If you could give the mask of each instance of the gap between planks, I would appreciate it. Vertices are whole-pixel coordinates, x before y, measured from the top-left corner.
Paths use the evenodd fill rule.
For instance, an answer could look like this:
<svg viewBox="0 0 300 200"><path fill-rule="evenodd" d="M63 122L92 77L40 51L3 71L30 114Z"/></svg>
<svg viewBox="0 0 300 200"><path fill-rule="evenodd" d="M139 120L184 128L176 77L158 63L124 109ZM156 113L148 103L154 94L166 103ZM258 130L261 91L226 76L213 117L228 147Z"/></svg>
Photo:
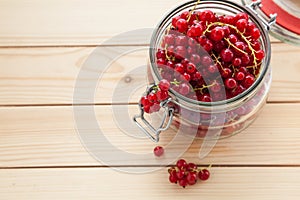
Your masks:
<svg viewBox="0 0 300 200"><path fill-rule="evenodd" d="M88 104L90 103L82 104L14 104L0 105L0 109L2 107L52 107L50 106L57 107L68 107L77 106L111 106L116 105L114 106L131 105L137 105L138 103L133 102L129 102L127 103L102 103ZM267 101L267 104L300 104L300 101Z"/></svg>
<svg viewBox="0 0 300 200"><path fill-rule="evenodd" d="M176 165L164 165L166 166L158 165L112 165L108 166L100 165L93 165L89 166L85 165L75 165L73 166L29 166L9 167L0 167L0 170L9 169L58 169L87 168L128 168L126 167L135 168L148 168L167 167L172 167ZM298 164L216 164L212 164L211 168L219 168L223 167L230 168L237 168L235 167L242 168L247 168L251 167L256 168L268 168L272 167L283 168L289 167L290 168L296 168L300 167L300 165ZM197 164L198 167L203 168L204 168L211 164Z"/></svg>

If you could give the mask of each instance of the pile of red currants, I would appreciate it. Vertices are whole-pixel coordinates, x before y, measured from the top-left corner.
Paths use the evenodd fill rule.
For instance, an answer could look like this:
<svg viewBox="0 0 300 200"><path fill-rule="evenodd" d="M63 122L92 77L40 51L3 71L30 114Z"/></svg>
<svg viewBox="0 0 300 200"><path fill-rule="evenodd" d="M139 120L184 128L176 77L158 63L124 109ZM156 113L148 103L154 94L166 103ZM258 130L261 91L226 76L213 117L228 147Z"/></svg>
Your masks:
<svg viewBox="0 0 300 200"><path fill-rule="evenodd" d="M260 70L265 54L261 47L260 38L260 31L255 24L251 21L246 13L239 13L234 16L226 15L218 15L209 10L199 11L195 10L185 11L178 15L172 18L172 22L165 32L159 48L156 50L156 61L157 69L161 76L162 80L158 89L143 97L141 100L145 112L150 113L159 110L159 102L168 98L168 90L171 89L184 96L197 101L208 102L213 102L226 100L234 97L242 93L253 85L260 73Z"/></svg>
<svg viewBox="0 0 300 200"><path fill-rule="evenodd" d="M208 169L208 168L203 169L199 169L196 164L192 163L188 163L183 159L179 159L177 162L175 167L171 167L168 169L169 175L169 181L172 183L178 184L184 188L188 185L192 185L196 184L198 179L204 181L205 181L210 177L210 173Z"/></svg>

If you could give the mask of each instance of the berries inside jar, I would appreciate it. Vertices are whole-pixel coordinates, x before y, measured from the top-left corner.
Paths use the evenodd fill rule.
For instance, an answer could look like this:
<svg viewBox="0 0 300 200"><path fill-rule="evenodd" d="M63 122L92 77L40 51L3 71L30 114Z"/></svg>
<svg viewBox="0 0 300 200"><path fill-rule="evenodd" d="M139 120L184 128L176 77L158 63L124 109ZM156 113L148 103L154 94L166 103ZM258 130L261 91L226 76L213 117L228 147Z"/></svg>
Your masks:
<svg viewBox="0 0 300 200"><path fill-rule="evenodd" d="M239 13L233 16L227 15L219 15L209 10L197 11L185 11L172 18L172 22L165 32L159 48L156 53L156 62L158 70L164 82L169 81L169 87L178 93L194 100L205 102L213 102L225 100L232 98L242 93L253 85L260 73L260 70L265 54L260 45L260 32L256 25L251 21L246 13Z"/></svg>
<svg viewBox="0 0 300 200"><path fill-rule="evenodd" d="M235 3L214 0L210 1L192 1L173 10L162 21L152 36L150 54L150 62L147 69L149 86L141 100L139 105L142 117L144 113L151 113L159 111L158 115L151 116L169 117L172 110L172 118L165 118L165 125L173 124L176 128L192 134L196 133L196 137L205 138L203 137L220 138L211 136L221 132L222 138L236 134L250 125L254 120L265 104L270 87L271 80L270 53L271 46L267 32L259 19L254 14ZM151 132L155 134L161 132L159 128ZM233 4L227 9L223 9L229 4Z"/></svg>

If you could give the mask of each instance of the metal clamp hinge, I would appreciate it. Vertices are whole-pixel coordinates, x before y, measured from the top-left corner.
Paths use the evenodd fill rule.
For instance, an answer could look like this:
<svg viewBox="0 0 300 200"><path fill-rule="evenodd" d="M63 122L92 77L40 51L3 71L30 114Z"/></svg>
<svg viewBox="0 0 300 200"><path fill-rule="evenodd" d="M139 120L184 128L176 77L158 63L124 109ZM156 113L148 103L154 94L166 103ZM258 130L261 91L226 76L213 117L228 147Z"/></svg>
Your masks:
<svg viewBox="0 0 300 200"><path fill-rule="evenodd" d="M142 105L140 103L139 106L140 110L140 114L133 117L133 119L136 124L152 141L157 142L159 141L159 137L161 132L166 130L170 127L172 120L174 112L174 108L169 107L167 104L173 100L170 98L166 100L161 102L160 105L164 110L164 115L163 113L162 121L158 128L154 128L145 118L144 115L145 113ZM140 118L143 123L143 125L139 122L138 121Z"/></svg>
<svg viewBox="0 0 300 200"><path fill-rule="evenodd" d="M260 15L258 14L256 10L262 6L261 4L261 0L260 0L253 2L245 7L249 8L255 15L259 16L258 17L262 22L265 26L268 31L269 31L271 27L275 22L276 24L277 13L272 14L271 13L269 17L270 19L268 21Z"/></svg>

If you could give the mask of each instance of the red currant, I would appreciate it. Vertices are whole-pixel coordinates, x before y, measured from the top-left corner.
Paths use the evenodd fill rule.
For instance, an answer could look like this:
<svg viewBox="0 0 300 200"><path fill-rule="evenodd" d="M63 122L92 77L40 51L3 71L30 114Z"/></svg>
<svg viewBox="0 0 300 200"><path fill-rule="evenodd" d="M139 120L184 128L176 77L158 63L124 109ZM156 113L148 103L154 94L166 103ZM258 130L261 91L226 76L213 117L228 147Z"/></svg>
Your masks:
<svg viewBox="0 0 300 200"><path fill-rule="evenodd" d="M206 169L202 169L204 170L199 171L198 175L199 179L203 181L208 180L210 176L210 172Z"/></svg>
<svg viewBox="0 0 300 200"><path fill-rule="evenodd" d="M163 155L164 151L164 148L160 146L156 146L153 151L155 156L159 157Z"/></svg>

